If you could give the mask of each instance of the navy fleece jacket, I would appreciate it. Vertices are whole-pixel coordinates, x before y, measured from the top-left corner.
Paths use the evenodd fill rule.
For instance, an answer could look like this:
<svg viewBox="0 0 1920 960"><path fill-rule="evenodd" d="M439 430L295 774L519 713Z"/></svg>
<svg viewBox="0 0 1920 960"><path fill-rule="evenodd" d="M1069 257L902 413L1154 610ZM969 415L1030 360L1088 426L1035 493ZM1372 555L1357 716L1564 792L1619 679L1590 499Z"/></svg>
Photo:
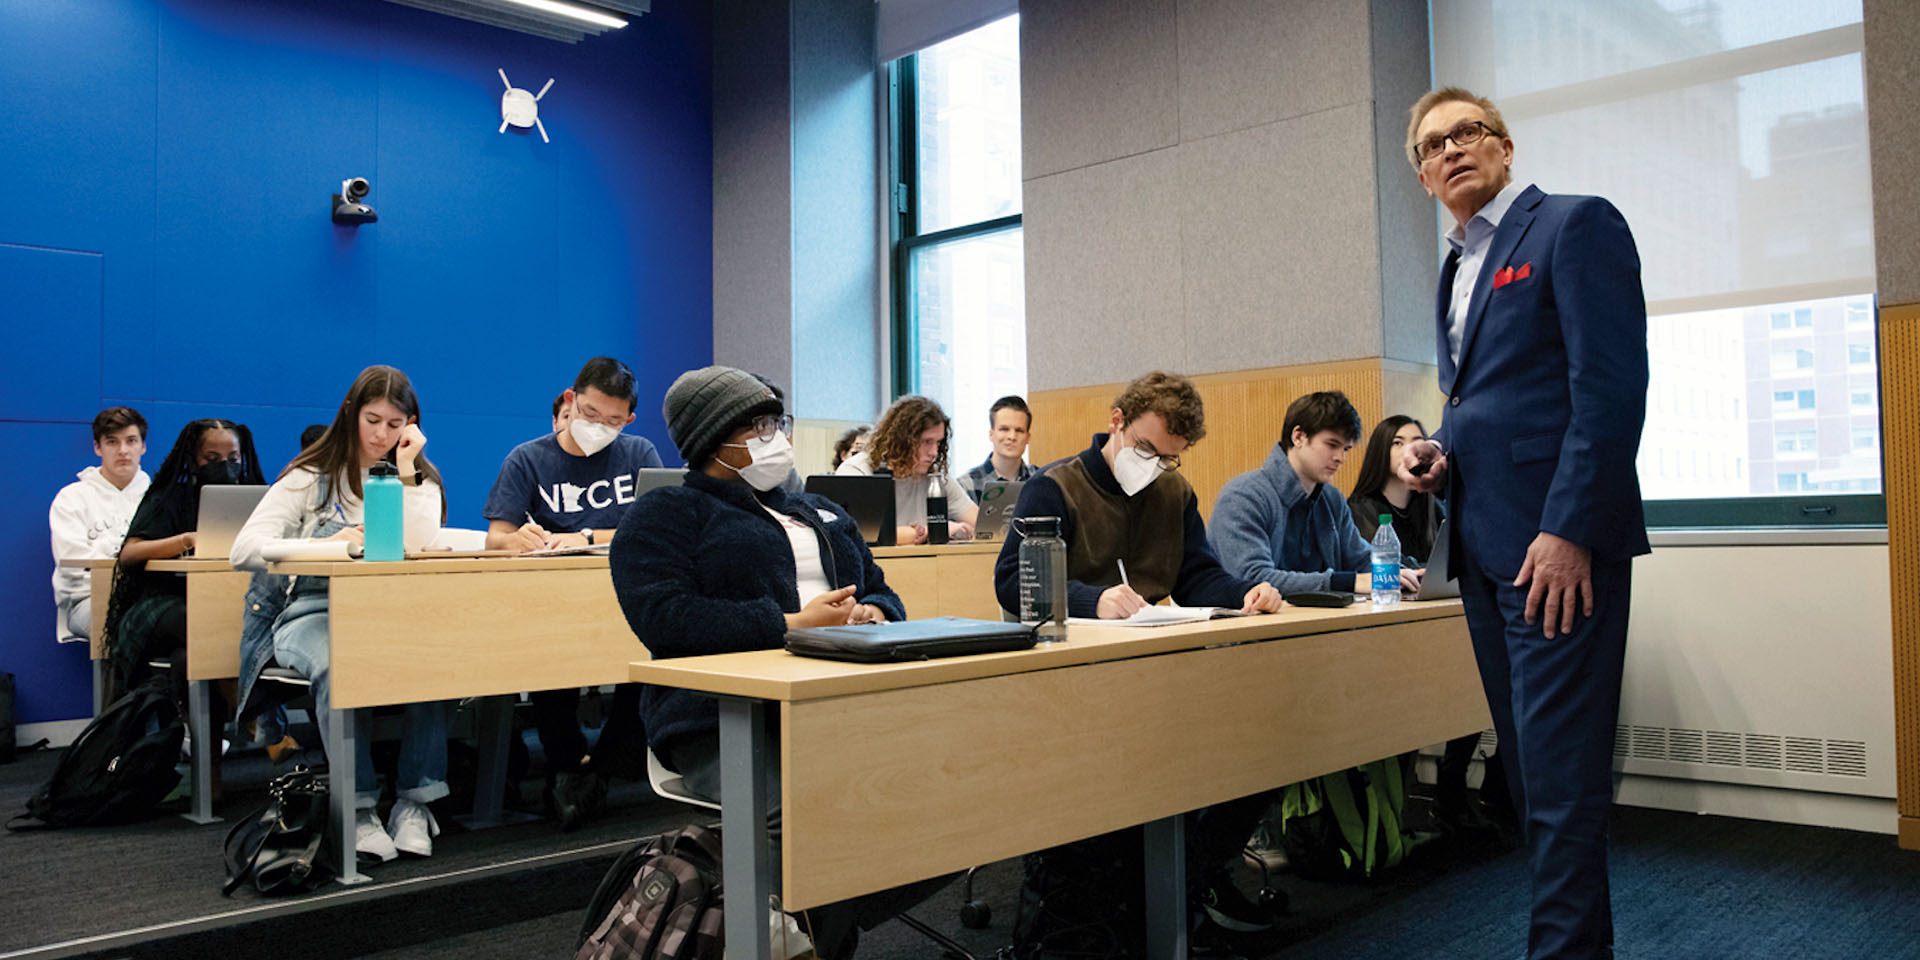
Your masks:
<svg viewBox="0 0 1920 960"><path fill-rule="evenodd" d="M793 550L787 533L760 505L804 521L815 528L827 577L835 587L854 586L857 602L880 608L892 622L907 618L902 601L889 587L853 521L832 500L805 494L791 496L780 489L757 494L748 486L689 471L684 486L658 489L638 499L627 511L610 545L610 567L616 596L632 630L655 659L781 648L787 627L783 614L800 611ZM658 755L673 738L718 730L718 711L714 699L688 691L648 685L641 692L641 713L649 743Z"/></svg>

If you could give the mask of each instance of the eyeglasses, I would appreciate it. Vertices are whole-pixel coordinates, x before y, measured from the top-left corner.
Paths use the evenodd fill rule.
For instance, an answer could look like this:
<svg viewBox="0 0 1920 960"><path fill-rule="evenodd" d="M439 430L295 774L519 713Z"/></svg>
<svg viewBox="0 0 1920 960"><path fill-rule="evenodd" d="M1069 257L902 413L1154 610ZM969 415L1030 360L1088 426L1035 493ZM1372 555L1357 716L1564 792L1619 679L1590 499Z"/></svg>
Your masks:
<svg viewBox="0 0 1920 960"><path fill-rule="evenodd" d="M1173 455L1159 455L1152 445L1136 438L1132 443L1133 448L1141 454L1157 459L1162 469L1166 471L1177 471L1182 463L1180 457Z"/></svg>
<svg viewBox="0 0 1920 960"><path fill-rule="evenodd" d="M782 433L791 439L794 421L791 415L764 415L754 419L750 425L756 437L763 442L771 440L777 432Z"/></svg>
<svg viewBox="0 0 1920 960"><path fill-rule="evenodd" d="M1499 134L1483 122L1476 120L1463 122L1444 134L1434 134L1415 143L1415 154L1420 163L1424 163L1441 154L1450 139L1454 145L1463 148L1479 141L1489 134Z"/></svg>

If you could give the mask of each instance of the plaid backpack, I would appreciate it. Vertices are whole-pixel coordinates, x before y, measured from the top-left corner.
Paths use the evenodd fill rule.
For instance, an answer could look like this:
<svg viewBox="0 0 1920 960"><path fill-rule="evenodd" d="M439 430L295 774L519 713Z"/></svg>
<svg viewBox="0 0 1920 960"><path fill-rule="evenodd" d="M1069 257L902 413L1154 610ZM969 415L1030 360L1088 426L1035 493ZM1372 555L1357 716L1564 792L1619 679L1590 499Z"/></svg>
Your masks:
<svg viewBox="0 0 1920 960"><path fill-rule="evenodd" d="M721 880L721 843L717 832L693 824L644 841L622 854L604 877L591 900L579 938L575 960L723 960L723 896Z"/></svg>

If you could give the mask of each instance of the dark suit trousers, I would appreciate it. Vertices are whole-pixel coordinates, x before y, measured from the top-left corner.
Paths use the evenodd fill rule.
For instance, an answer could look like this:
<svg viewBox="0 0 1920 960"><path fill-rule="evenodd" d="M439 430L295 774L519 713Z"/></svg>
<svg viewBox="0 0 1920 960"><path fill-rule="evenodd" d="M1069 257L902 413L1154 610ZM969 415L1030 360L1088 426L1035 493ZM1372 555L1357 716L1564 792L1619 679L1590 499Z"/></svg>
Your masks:
<svg viewBox="0 0 1920 960"><path fill-rule="evenodd" d="M1596 598L1594 616L1577 622L1573 633L1546 640L1539 623L1529 626L1524 619L1526 591L1485 572L1464 542L1466 556L1454 558L1467 619L1516 811L1522 819L1532 884L1528 959L1533 960L1581 960L1610 956L1613 934L1607 866L1608 818L1612 794L1612 752L1618 715L1631 586L1631 562L1595 564L1591 572Z"/></svg>

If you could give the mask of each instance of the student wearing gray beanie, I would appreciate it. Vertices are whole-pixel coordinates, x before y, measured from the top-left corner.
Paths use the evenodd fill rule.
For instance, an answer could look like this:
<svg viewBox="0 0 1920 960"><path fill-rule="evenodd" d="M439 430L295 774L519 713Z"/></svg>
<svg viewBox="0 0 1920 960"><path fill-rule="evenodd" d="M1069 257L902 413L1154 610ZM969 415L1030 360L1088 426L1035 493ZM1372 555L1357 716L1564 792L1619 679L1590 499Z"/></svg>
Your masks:
<svg viewBox="0 0 1920 960"><path fill-rule="evenodd" d="M657 489L637 499L613 538L609 559L615 597L636 637L656 659L781 648L788 629L904 619L907 614L851 518L830 499L787 491L779 482L791 462L790 419L772 388L747 371L715 366L687 372L668 388L662 410L671 438L689 465L682 486ZM718 712L715 700L689 691L647 684L642 691L640 710L651 753L697 795L720 800ZM851 957L861 927L871 927L929 894L937 882L877 893L806 912L817 956L827 960Z"/></svg>

